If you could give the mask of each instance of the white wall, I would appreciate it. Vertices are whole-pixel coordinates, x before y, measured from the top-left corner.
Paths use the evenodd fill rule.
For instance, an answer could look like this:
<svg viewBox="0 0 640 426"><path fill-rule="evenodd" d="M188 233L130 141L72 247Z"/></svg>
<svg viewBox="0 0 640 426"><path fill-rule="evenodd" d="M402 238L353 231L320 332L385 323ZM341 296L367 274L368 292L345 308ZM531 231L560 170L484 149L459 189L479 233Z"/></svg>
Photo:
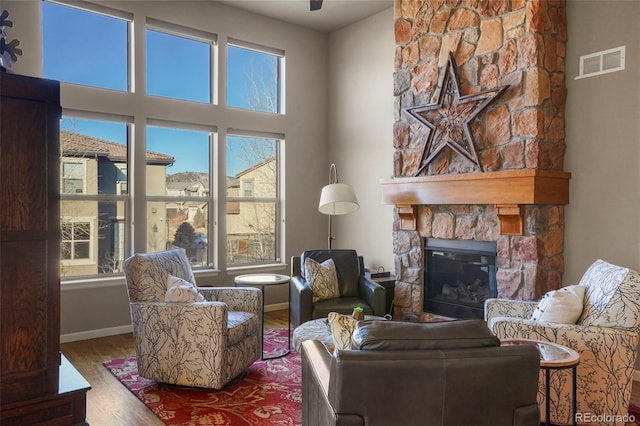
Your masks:
<svg viewBox="0 0 640 426"><path fill-rule="evenodd" d="M329 160L337 165L340 182L351 184L355 190L361 207L358 211L349 215L333 217L334 248L354 248L364 257L365 266L374 269L381 265L387 271L394 271L393 245L392 241L393 207L382 204L380 179L389 178L393 173L393 108L394 104L393 85L395 41L393 27L393 7L330 34L329 41L329 84L328 127ZM328 181L328 166L326 173Z"/></svg>
<svg viewBox="0 0 640 426"><path fill-rule="evenodd" d="M568 37L566 75L568 94L566 109L566 143L565 170L572 173L570 184L570 204L566 207L565 250L565 284L577 283L590 264L598 258L640 271L640 87L638 78L640 74L640 1L583 1L571 0L567 2ZM573 79L579 74L579 56L626 45L626 70L578 80Z"/></svg>
<svg viewBox="0 0 640 426"><path fill-rule="evenodd" d="M565 170L572 173L570 188L570 203L565 210L565 284L577 283L590 264L598 258L640 271L640 86L638 78L640 74L640 1L583 1L571 0L567 2L568 36L566 75L568 94L566 109L566 143ZM626 70L579 80L574 79L579 72L579 56L626 45ZM640 357L634 367L640 371ZM640 374L636 371L636 381Z"/></svg>

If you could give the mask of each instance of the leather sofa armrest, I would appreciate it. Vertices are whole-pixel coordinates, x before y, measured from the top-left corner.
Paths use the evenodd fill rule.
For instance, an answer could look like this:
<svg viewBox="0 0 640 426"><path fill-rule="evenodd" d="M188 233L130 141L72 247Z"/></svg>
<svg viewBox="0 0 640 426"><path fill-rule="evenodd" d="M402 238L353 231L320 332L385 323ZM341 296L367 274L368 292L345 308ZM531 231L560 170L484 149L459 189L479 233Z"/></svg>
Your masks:
<svg viewBox="0 0 640 426"><path fill-rule="evenodd" d="M290 283L290 304L292 320L294 328L311 319L312 307L312 291L307 281L300 276L292 276Z"/></svg>
<svg viewBox="0 0 640 426"><path fill-rule="evenodd" d="M302 410L303 424L309 426L326 426L338 424L334 410L329 400L329 385L331 373L332 356L321 342L313 340L302 341L301 351L302 365Z"/></svg>
<svg viewBox="0 0 640 426"><path fill-rule="evenodd" d="M361 298L366 301L373 311L373 315L380 316L385 316L386 291L384 287L362 275L359 281L359 293Z"/></svg>

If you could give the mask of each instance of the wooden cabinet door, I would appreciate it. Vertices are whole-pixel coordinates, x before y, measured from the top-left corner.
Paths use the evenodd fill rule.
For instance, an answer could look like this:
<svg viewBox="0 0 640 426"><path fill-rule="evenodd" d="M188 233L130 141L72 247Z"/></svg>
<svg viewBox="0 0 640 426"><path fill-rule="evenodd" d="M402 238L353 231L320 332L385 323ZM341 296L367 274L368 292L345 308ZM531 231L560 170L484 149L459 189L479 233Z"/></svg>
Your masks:
<svg viewBox="0 0 640 426"><path fill-rule="evenodd" d="M56 393L58 389L60 316L59 252L60 248L59 205L59 130L61 111L59 100L59 82L0 73L0 358L0 406Z"/></svg>

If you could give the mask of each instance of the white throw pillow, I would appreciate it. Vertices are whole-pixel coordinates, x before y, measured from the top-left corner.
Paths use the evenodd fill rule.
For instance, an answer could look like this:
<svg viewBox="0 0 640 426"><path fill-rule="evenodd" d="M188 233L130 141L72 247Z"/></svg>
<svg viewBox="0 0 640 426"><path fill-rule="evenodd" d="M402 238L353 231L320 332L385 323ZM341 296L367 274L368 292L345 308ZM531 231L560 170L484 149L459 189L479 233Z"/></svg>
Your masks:
<svg viewBox="0 0 640 426"><path fill-rule="evenodd" d="M575 324L580 317L583 309L585 291L587 287L580 285L572 285L548 292L542 297L532 315L531 319L535 321L541 321L568 324Z"/></svg>
<svg viewBox="0 0 640 426"><path fill-rule="evenodd" d="M313 295L312 299L314 303L321 300L340 297L335 264L332 259L328 259L321 263L319 263L310 258L306 258L304 263L305 273L305 279L309 282Z"/></svg>
<svg viewBox="0 0 640 426"><path fill-rule="evenodd" d="M346 315L334 312L330 312L328 315L328 321L334 343L334 347L341 350L351 350L351 338L358 322L350 315Z"/></svg>
<svg viewBox="0 0 640 426"><path fill-rule="evenodd" d="M205 301L204 297L198 292L196 287L191 283L183 279L173 276L169 274L167 278L167 291L165 295L165 302L183 302L188 303Z"/></svg>

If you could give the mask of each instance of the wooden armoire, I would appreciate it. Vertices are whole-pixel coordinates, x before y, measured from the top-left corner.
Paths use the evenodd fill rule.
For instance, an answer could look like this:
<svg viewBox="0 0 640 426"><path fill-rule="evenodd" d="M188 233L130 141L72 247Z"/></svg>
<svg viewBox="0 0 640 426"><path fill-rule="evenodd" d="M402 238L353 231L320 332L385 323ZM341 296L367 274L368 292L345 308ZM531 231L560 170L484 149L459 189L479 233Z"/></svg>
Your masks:
<svg viewBox="0 0 640 426"><path fill-rule="evenodd" d="M59 203L60 165L59 131L61 115L59 83L55 81L4 73L0 73L0 422L1 426L42 424L67 425L85 424L86 396L89 385L60 352L60 207Z"/></svg>

